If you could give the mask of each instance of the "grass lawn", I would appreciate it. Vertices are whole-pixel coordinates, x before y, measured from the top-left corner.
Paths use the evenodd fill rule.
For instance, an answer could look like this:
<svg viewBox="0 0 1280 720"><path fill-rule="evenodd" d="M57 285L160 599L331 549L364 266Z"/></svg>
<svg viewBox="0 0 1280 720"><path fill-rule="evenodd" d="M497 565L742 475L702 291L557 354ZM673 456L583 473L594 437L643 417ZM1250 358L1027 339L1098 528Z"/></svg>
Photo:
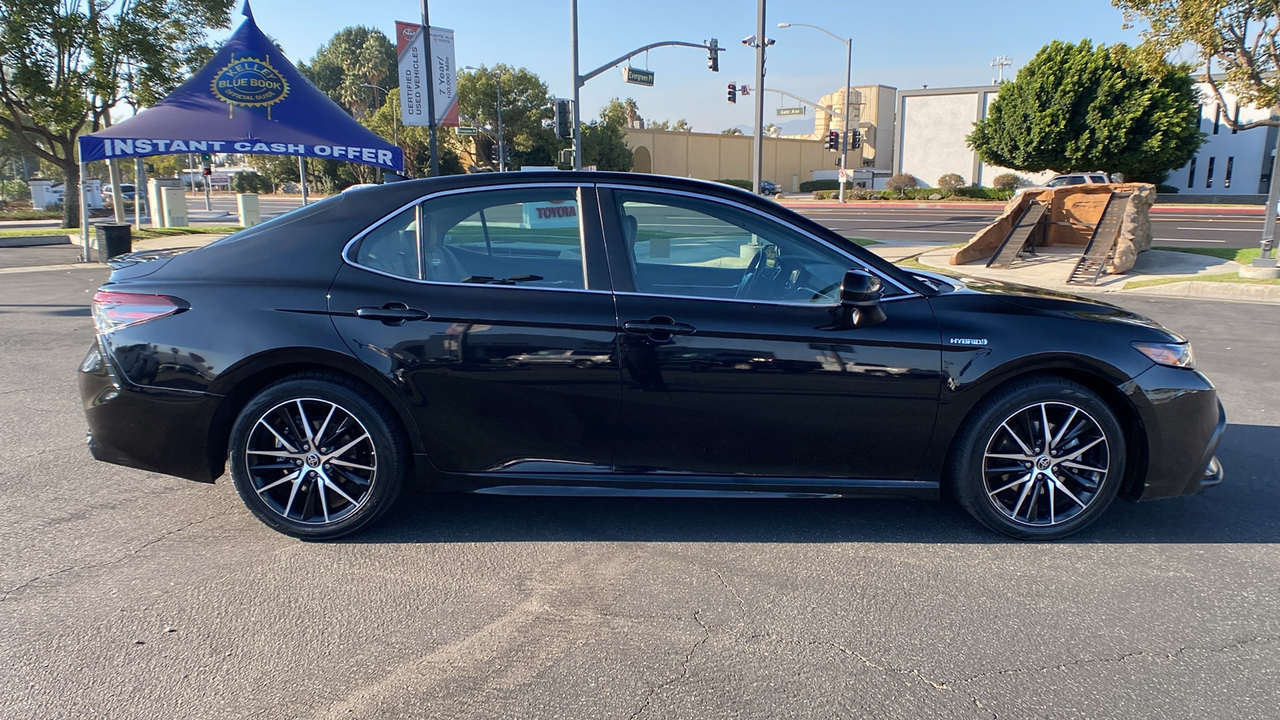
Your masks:
<svg viewBox="0 0 1280 720"><path fill-rule="evenodd" d="M875 245L884 244L880 241L878 241L867 238L846 236L846 239L858 245L863 247Z"/></svg>
<svg viewBox="0 0 1280 720"><path fill-rule="evenodd" d="M63 213L51 211L18 210L20 211L12 211L0 212L0 220L18 221L35 220L61 219Z"/></svg>
<svg viewBox="0 0 1280 720"><path fill-rule="evenodd" d="M1151 249L1166 251L1170 251L1204 255L1237 262L1241 264L1249 264L1255 259L1260 258L1260 248L1256 247L1235 249L1231 248L1199 248L1177 247L1154 247Z"/></svg>

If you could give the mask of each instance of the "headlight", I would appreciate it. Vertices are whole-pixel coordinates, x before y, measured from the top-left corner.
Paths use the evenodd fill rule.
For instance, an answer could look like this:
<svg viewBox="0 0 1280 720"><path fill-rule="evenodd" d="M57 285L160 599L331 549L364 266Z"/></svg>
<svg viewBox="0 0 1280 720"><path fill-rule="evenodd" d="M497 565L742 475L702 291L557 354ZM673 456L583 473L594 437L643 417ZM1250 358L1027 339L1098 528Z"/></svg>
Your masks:
<svg viewBox="0 0 1280 720"><path fill-rule="evenodd" d="M1157 364L1173 367L1189 369L1194 369L1194 354L1190 343L1162 343L1132 342L1133 347Z"/></svg>

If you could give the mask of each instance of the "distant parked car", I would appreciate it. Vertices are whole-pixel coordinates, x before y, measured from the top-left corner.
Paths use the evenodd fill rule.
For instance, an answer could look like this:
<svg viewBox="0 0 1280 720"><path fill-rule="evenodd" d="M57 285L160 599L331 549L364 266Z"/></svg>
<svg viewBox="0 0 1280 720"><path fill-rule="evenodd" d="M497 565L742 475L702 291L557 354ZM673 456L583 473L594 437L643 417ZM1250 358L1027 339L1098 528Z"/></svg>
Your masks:
<svg viewBox="0 0 1280 720"><path fill-rule="evenodd" d="M781 194L781 187L772 181L762 180L761 183L760 194L766 196L773 196Z"/></svg>
<svg viewBox="0 0 1280 720"><path fill-rule="evenodd" d="M123 182L120 187L122 196L125 200L134 201L136 194L136 185ZM113 196L113 186L109 184L103 186L102 192L105 199L110 200Z"/></svg>
<svg viewBox="0 0 1280 720"><path fill-rule="evenodd" d="M1092 184L1106 184L1111 182L1106 174L1099 172L1093 172L1089 173L1076 173L1056 175L1043 186L1052 188L1075 185Z"/></svg>

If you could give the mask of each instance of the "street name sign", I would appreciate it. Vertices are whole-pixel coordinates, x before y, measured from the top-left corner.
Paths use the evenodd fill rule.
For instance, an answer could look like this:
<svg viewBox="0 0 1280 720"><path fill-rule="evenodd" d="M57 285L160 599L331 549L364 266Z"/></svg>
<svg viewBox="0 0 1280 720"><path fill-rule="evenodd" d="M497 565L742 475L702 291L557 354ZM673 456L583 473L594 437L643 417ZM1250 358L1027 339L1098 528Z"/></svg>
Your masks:
<svg viewBox="0 0 1280 720"><path fill-rule="evenodd" d="M625 82L650 87L654 86L654 75L653 71L637 69L630 66L624 66L622 69Z"/></svg>
<svg viewBox="0 0 1280 720"><path fill-rule="evenodd" d="M777 116L802 116L806 114L806 109L803 105L799 107L789 108L781 107L777 109Z"/></svg>
<svg viewBox="0 0 1280 720"><path fill-rule="evenodd" d="M476 127L464 126L460 126L456 129L456 133L461 136L473 136L478 135L478 130Z"/></svg>

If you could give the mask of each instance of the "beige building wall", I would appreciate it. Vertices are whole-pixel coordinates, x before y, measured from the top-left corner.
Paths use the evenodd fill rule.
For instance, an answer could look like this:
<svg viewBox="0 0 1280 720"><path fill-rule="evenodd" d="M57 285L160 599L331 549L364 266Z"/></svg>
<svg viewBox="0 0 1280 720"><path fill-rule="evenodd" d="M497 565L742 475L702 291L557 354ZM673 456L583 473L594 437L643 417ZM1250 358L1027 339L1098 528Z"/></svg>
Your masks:
<svg viewBox="0 0 1280 720"><path fill-rule="evenodd" d="M890 172L893 168L894 128L898 89L892 87L879 85L851 87L851 113L854 117L853 126L860 130L863 136L862 148L850 151L850 169L865 168ZM824 141L830 130L842 131L844 127L843 121L820 107L814 111L814 130L811 135L790 137L805 137ZM844 89L839 89L819 99L818 103L839 112L844 110Z"/></svg>
<svg viewBox="0 0 1280 720"><path fill-rule="evenodd" d="M634 154L632 171L712 180L751 178L753 144L751 136L677 132L630 128L625 130L628 144ZM827 152L820 140L765 137L761 178L777 183L786 192L799 192L799 183L811 180L813 171L834 169L836 154Z"/></svg>

